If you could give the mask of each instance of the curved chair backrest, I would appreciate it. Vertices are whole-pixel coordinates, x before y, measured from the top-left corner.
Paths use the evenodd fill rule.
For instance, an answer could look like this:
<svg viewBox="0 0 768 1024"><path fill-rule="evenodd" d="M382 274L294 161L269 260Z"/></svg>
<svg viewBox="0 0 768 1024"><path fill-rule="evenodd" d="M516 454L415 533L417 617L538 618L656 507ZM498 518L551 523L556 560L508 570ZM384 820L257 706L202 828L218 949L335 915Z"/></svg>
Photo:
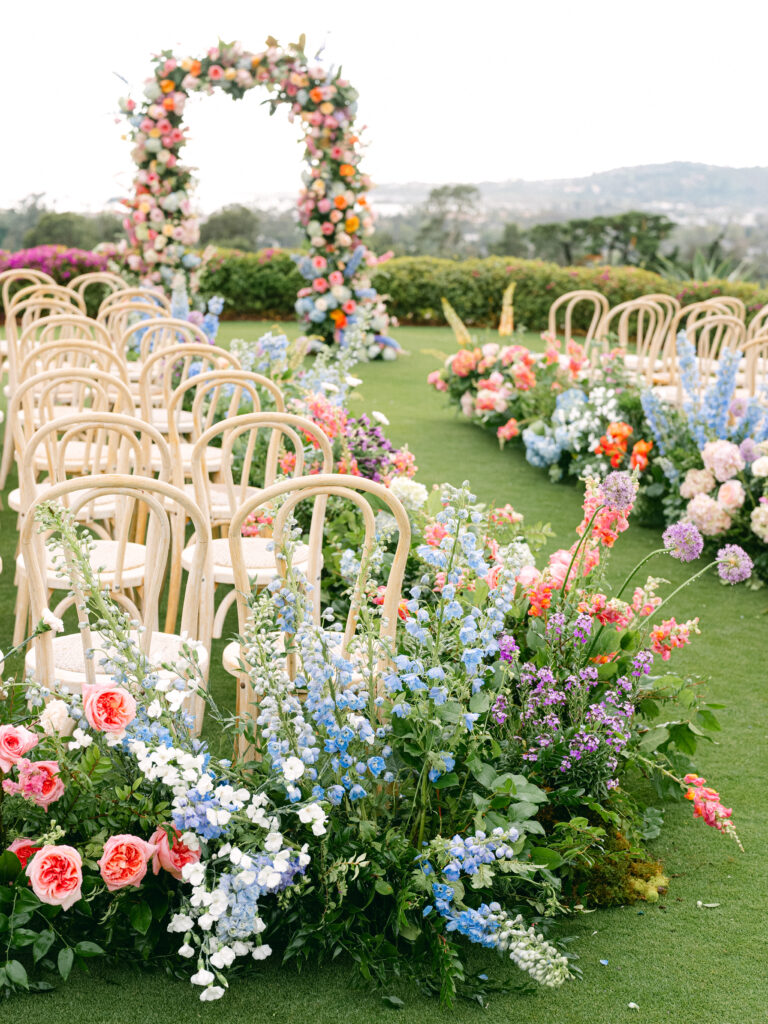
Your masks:
<svg viewBox="0 0 768 1024"><path fill-rule="evenodd" d="M156 315L148 319L143 319L127 326L118 342L122 352L139 351L139 361L145 361L152 353L170 345L187 343L210 344L209 338L201 328L185 320Z"/></svg>
<svg viewBox="0 0 768 1024"><path fill-rule="evenodd" d="M627 351L631 351L644 361L647 354L659 345L659 336L665 325L665 313L661 306L644 296L639 298L625 301L612 308L603 321L601 329L605 339L612 331L618 335L618 345Z"/></svg>
<svg viewBox="0 0 768 1024"><path fill-rule="evenodd" d="M81 274L69 281L69 287L85 297L88 289L93 286L106 286L111 294L116 291L123 291L130 286L122 277L115 273L108 271L95 271Z"/></svg>
<svg viewBox="0 0 768 1024"><path fill-rule="evenodd" d="M768 384L768 331L746 341L741 350L744 356L744 377L746 390L750 396L755 396L762 392L767 394Z"/></svg>
<svg viewBox="0 0 768 1024"><path fill-rule="evenodd" d="M563 317L564 323L563 334L566 345L569 341L575 340L573 333L573 324L574 312L579 305L584 304L592 307L591 318L585 336L581 342L587 352L595 338L603 337L602 324L609 311L609 304L607 298L599 292L586 289L581 289L563 294L556 299L549 308L548 323L548 330L551 335L558 335L557 323L559 311L564 308Z"/></svg>
<svg viewBox="0 0 768 1024"><path fill-rule="evenodd" d="M199 435L192 452L192 475L197 503L209 514L212 526L227 525L237 510L253 492L254 486L264 490L275 483L280 451L286 441L293 449L293 467L283 467L287 476L300 477L305 476L305 446L309 443L321 456L321 474L333 473L333 450L330 440L321 427L305 417L285 412L255 412L234 416L214 423ZM221 458L220 482L225 484L227 511L223 513L221 496L216 503L212 500L210 471L206 463L206 456L210 445L220 442ZM257 444L260 431L267 432L269 437L263 466L259 466ZM174 467L179 473L180 457L174 452Z"/></svg>
<svg viewBox="0 0 768 1024"><path fill-rule="evenodd" d="M38 426L65 415L117 412L135 417L134 403L129 387L119 378L107 371L93 367L63 367L34 375L20 382L10 399L8 420L13 431L16 453L20 464L24 448ZM89 470L87 461L83 470ZM62 413L63 407L69 411Z"/></svg>
<svg viewBox="0 0 768 1024"><path fill-rule="evenodd" d="M38 284L54 285L55 281L51 276L44 272L33 268L22 267L0 271L0 300L2 304L3 311L6 312L10 303L14 286L22 282L27 282L23 287Z"/></svg>
<svg viewBox="0 0 768 1024"><path fill-rule="evenodd" d="M363 518L365 537L359 554L361 566L354 587L341 650L346 652L354 635L360 609L363 603L368 564L374 548L376 531L375 514L370 498L385 506L394 518L398 533L397 545L388 576L382 609L381 636L391 641L395 636L402 585L410 544L411 529L407 513L401 502L384 486L368 479L338 474L321 474L281 481L265 489L261 494L246 500L233 517L230 525L229 540L235 583L241 632L245 629L248 613L247 596L250 592L250 583L245 561L242 528L248 517L260 509L270 509L279 498L283 500L273 518L273 537L276 551L284 550L289 536L294 509L301 502L309 500L314 502L309 538L309 564L308 579L313 588L311 596L315 624L320 623L320 578L322 566L322 541L327 497L344 498L357 507ZM278 558L277 563L280 574L285 577L287 570L286 560Z"/></svg>
<svg viewBox="0 0 768 1024"><path fill-rule="evenodd" d="M145 576L138 643L144 654L149 653L153 633L158 630L159 604L164 585L164 568L167 562L171 536L170 517L183 516L191 522L194 531L195 547L183 604L181 628L192 639L201 640L210 652L213 606L210 566L210 530L206 519L191 497L166 481L114 472L65 480L35 497L21 529L21 550L29 580L32 621L39 621L48 603L46 556L43 537L35 520L36 508L45 501L66 503L75 517L86 507L108 496L114 497L120 510L120 529L129 529L139 506L144 510L148 523L146 538L146 564L156 569ZM87 611L87 599L92 595L77 572L72 580L84 651L86 681L93 684L95 680L95 665L87 653L93 645ZM49 682L55 677L52 633L46 632L35 638L36 652L36 670L39 680Z"/></svg>
<svg viewBox="0 0 768 1024"><path fill-rule="evenodd" d="M228 367L240 370L240 363L236 356L224 349L205 343L194 342L167 346L149 355L142 365L139 387L140 403L142 416L151 422L153 409L159 406L168 411L171 404L173 391L191 377L212 370Z"/></svg>
<svg viewBox="0 0 768 1024"><path fill-rule="evenodd" d="M757 311L747 326L746 337L747 342L767 332L768 330L768 304L767 304Z"/></svg>
<svg viewBox="0 0 768 1024"><path fill-rule="evenodd" d="M243 405L249 405L252 412L262 412L262 396L265 391L271 398L276 412L283 412L285 408L284 396L280 388L271 380L263 375L247 371L229 368L222 370L215 370L189 377L173 389L168 407L169 442L174 449L181 441L178 425L179 414L191 400L193 425L189 435L189 441L194 442L216 422L238 416ZM166 367L166 372L173 374L173 367Z"/></svg>
<svg viewBox="0 0 768 1024"><path fill-rule="evenodd" d="M125 286L112 292L104 298L99 308L99 315L106 312L110 307L129 301L135 301L139 303L151 305L162 312L170 314L171 308L171 302L162 291L158 289Z"/></svg>
<svg viewBox="0 0 768 1024"><path fill-rule="evenodd" d="M116 345L120 343L125 332L129 326L151 319L167 315L165 311L149 301L141 301L137 299L129 299L109 306L97 314L97 318L107 329ZM116 295L121 293L112 293Z"/></svg>
<svg viewBox="0 0 768 1024"><path fill-rule="evenodd" d="M32 350L42 344L63 339L74 340L89 340L108 347L111 343L108 333L104 327L96 321L82 315L55 313L31 322L22 330L15 347L15 356L20 366Z"/></svg>
<svg viewBox="0 0 768 1024"><path fill-rule="evenodd" d="M15 381L15 376L19 363L17 359L16 346L21 335L27 326L43 317L54 314L86 316L85 304L81 296L69 289L55 285L33 285L22 289L13 295L6 310L5 328L9 354L9 377L12 386Z"/></svg>
<svg viewBox="0 0 768 1024"><path fill-rule="evenodd" d="M127 365L113 349L84 338L60 338L40 345L27 354L19 370L19 381L36 374L65 367L78 368L87 368L91 366L114 374L128 384Z"/></svg>
<svg viewBox="0 0 768 1024"><path fill-rule="evenodd" d="M726 349L739 349L745 340L745 326L742 320L726 314L711 314L703 316L686 326L686 337L694 347L698 363L700 385L703 391L709 386L710 378L716 373L719 356Z"/></svg>

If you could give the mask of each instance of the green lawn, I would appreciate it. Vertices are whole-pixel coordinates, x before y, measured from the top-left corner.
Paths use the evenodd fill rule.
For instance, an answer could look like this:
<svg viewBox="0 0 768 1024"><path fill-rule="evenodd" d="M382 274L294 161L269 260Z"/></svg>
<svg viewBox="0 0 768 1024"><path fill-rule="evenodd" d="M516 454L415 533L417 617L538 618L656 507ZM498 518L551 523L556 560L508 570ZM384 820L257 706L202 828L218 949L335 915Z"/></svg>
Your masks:
<svg viewBox="0 0 768 1024"><path fill-rule="evenodd" d="M229 994L217 1004L200 1004L191 985L170 981L159 973L143 975L130 969L95 967L90 977L80 973L56 993L16 999L1 1018L33 1024L129 1024L163 1024L170 1019L234 1024L264 1022L279 1024L371 1024L396 1018L408 1024L524 1021L528 1024L613 1024L630 1019L652 1024L755 1024L768 1020L768 983L766 971L768 898L762 858L768 841L768 817L760 793L768 768L768 715L766 655L768 651L768 590L726 589L715 578L708 578L680 596L672 612L679 618L701 616L702 635L674 664L706 680L711 699L728 704L719 743L702 747L698 767L730 806L747 853L741 855L731 841L691 819L691 804L668 807L663 837L651 848L673 878L669 892L659 905L641 905L590 914L564 925L563 934L576 935L584 979L556 992L539 991L494 999L486 1012L466 1004L447 1011L412 992L397 990L407 1003L400 1013L385 1007L378 993L357 988L354 970L339 964L296 974L273 963L255 966L250 977L236 979ZM580 493L574 486L549 484L542 472L528 466L518 448L500 452L494 438L459 420L440 395L425 386L425 375L439 363L430 350L453 351L453 333L441 327L397 330L396 335L408 353L397 362L364 366L355 408L381 411L391 420L390 435L397 444L408 443L415 454L422 482L470 480L481 500L513 503L531 521L551 521L558 536L553 546L567 546L580 514ZM0 620L0 646L7 646L12 628L14 519L7 511L1 515L0 550L5 565L0 592L6 613ZM658 545L658 534L638 527L622 537L615 554L616 575ZM224 323L222 338L250 337L265 324ZM232 685L219 675L213 681L214 691L225 700ZM499 975L508 968L489 954L478 960ZM677 582L683 573L664 564L666 572ZM714 909L697 908L697 901L720 904Z"/></svg>

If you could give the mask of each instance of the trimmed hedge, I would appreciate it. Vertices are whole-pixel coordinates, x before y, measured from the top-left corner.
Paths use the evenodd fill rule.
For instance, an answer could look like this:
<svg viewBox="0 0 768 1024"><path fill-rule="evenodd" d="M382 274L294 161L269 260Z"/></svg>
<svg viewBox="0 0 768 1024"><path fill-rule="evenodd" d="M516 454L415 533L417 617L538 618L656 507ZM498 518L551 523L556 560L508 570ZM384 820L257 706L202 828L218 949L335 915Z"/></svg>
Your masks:
<svg viewBox="0 0 768 1024"><path fill-rule="evenodd" d="M537 331L546 328L549 305L561 294L575 289L590 288L605 294L611 305L657 291L677 296L683 304L724 294L741 297L751 313L768 303L768 290L751 283L718 281L681 283L667 280L656 274L634 267L562 267L552 263L500 257L457 261L423 256L395 258L379 266L372 274L372 284L381 294L389 295L388 310L403 324L444 324L440 300L444 295L467 324L480 327L495 327L498 323L503 292L510 280L516 280L515 321ZM297 288L305 284L294 265L289 250L268 249L252 254L222 250L206 269L201 282L206 294L221 294L226 300L224 317L237 318L292 319ZM587 307L583 307L584 323L575 326L586 327Z"/></svg>

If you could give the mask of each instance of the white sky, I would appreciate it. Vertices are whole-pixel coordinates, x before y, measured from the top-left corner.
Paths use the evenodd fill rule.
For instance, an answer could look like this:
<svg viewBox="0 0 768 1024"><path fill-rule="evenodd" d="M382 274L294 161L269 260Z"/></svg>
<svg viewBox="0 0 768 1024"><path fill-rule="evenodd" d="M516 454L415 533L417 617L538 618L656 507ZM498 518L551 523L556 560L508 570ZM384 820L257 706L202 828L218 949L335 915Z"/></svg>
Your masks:
<svg viewBox="0 0 768 1024"><path fill-rule="evenodd" d="M2 6L0 73L0 209L33 192L45 192L58 209L99 209L128 190L132 171L128 143L121 140L122 124L115 124L117 98L128 89L115 75L123 75L138 98L152 52L170 47L180 56L200 54L220 37L258 51L270 33L286 44L305 31L310 55L325 42L324 62L343 65L345 75L360 91L359 125L368 125L365 168L377 182L449 182L577 176L621 166L682 160L734 166L768 165L765 125L765 47L768 7L763 0L467 0L281 0L183 0L134 4L119 0L15 0ZM198 204L207 212L227 202L249 202L260 195L298 190L301 162L297 128L288 124L282 108L271 120L260 104L266 93L256 88L237 104L222 94L189 102L186 115L193 139L184 158L199 169Z"/></svg>

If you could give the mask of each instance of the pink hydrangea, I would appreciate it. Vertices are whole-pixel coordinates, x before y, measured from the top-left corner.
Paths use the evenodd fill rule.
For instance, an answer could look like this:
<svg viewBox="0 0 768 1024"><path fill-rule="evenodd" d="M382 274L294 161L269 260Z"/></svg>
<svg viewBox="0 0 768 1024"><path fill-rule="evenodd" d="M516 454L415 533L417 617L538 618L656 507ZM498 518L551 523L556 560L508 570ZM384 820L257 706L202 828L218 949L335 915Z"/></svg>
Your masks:
<svg viewBox="0 0 768 1024"><path fill-rule="evenodd" d="M768 543L768 499L761 497L760 504L752 510L750 518L750 523L752 531L764 542Z"/></svg>
<svg viewBox="0 0 768 1024"><path fill-rule="evenodd" d="M706 494L697 494L688 504L686 510L686 518L690 521L706 536L715 536L728 531L731 526L731 516L716 500Z"/></svg>
<svg viewBox="0 0 768 1024"><path fill-rule="evenodd" d="M712 473L709 469L690 469L686 474L683 482L679 490L680 496L688 500L692 499L698 495L708 493L715 487L715 479Z"/></svg>
<svg viewBox="0 0 768 1024"><path fill-rule="evenodd" d="M739 480L731 479L720 486L717 497L718 504L728 512L733 513L742 507L746 499L746 494L743 485Z"/></svg>
<svg viewBox="0 0 768 1024"><path fill-rule="evenodd" d="M724 482L730 479L745 468L745 462L738 445L722 439L707 443L701 453L705 468L711 471L719 482Z"/></svg>

